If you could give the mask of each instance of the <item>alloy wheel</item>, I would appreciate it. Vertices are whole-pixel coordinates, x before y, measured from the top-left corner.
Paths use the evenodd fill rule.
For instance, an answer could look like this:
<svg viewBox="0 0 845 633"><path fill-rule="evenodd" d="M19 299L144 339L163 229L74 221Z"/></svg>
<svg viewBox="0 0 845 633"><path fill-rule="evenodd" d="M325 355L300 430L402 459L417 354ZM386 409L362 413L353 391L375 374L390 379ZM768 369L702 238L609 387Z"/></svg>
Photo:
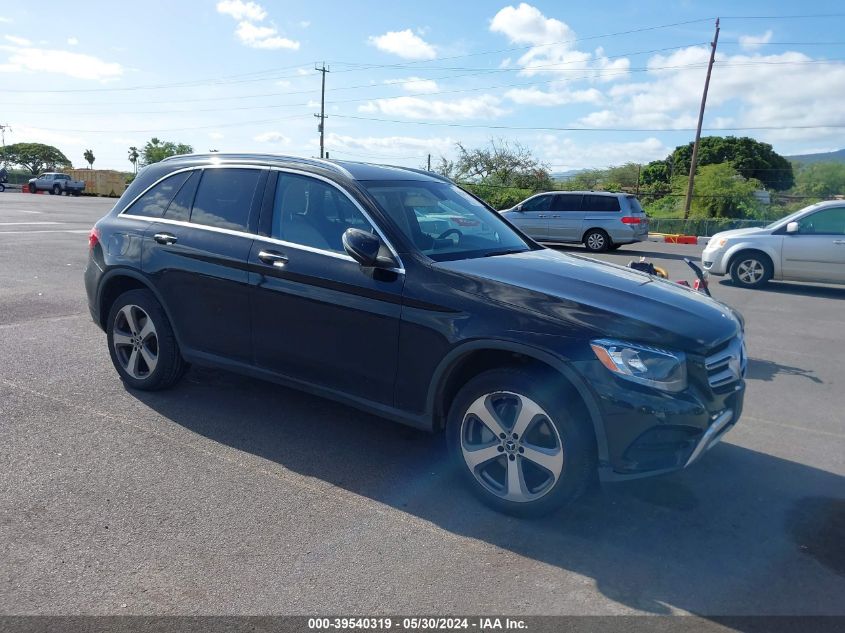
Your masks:
<svg viewBox="0 0 845 633"><path fill-rule="evenodd" d="M605 244L605 240L604 236L600 233L591 233L587 239L587 246L592 250L598 251L603 249Z"/></svg>
<svg viewBox="0 0 845 633"><path fill-rule="evenodd" d="M542 407L524 395L504 391L482 395L470 406L464 416L461 428L461 449L465 463L479 484L498 497L511 502L527 502L536 500L550 492L562 474L564 461L563 446L558 430Z"/></svg>
<svg viewBox="0 0 845 633"><path fill-rule="evenodd" d="M118 361L123 369L133 378L141 380L148 378L155 370L158 363L159 343L157 332L154 324L148 313L138 306L129 304L125 306L118 311L114 321L112 335L113 345Z"/></svg>
<svg viewBox="0 0 845 633"><path fill-rule="evenodd" d="M764 265L759 261L755 259L749 259L740 262L737 268L737 275L742 282L746 284L752 285L760 281L765 273Z"/></svg>

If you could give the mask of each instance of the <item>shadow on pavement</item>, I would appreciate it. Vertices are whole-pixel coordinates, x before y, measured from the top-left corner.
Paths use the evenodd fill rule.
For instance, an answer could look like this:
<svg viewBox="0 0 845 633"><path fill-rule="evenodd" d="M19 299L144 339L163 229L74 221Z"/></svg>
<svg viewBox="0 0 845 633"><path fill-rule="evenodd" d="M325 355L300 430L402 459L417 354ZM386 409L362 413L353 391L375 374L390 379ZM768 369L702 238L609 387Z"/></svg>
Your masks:
<svg viewBox="0 0 845 633"><path fill-rule="evenodd" d="M747 378L765 381L772 381L777 375L791 375L803 377L817 384L823 384L822 380L816 376L812 370L807 370L796 367L784 365L767 360L748 358Z"/></svg>
<svg viewBox="0 0 845 633"><path fill-rule="evenodd" d="M429 521L456 535L479 540L528 558L585 576L606 596L622 604L656 614L670 613L670 607L704 615L735 614L845 614L841 527L845 518L845 477L727 443L719 444L691 469L665 477L610 485L591 493L569 509L537 521L519 520L495 513L475 500L448 465L443 435L428 435L325 400L267 383L212 370L193 369L176 389L161 393L132 392L134 397L181 426L215 441L277 463L297 473L316 478Z"/></svg>
<svg viewBox="0 0 845 633"><path fill-rule="evenodd" d="M845 300L845 286L841 287L820 285L806 284L795 282L782 282L770 281L762 288L754 290L748 290L748 292L788 294L803 296ZM719 285L735 287L729 277L719 281Z"/></svg>
<svg viewBox="0 0 845 633"><path fill-rule="evenodd" d="M546 245L550 248L563 252L570 252L587 256L604 255L628 256L632 261L638 261L642 256L647 259L662 260L677 260L682 261L689 256L696 263L700 257L697 253L681 254L655 251L635 250L627 250L623 245L619 250L600 253L592 253L583 247L575 245Z"/></svg>

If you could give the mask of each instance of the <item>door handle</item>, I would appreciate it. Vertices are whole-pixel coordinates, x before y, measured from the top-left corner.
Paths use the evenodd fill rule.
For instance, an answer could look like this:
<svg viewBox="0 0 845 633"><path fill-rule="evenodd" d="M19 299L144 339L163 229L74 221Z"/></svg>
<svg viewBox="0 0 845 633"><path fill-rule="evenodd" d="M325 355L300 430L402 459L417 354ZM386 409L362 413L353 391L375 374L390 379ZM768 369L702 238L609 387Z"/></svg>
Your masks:
<svg viewBox="0 0 845 633"><path fill-rule="evenodd" d="M258 259L263 263L277 267L283 267L288 262L288 258L282 254L276 251L267 251L261 250L258 255Z"/></svg>
<svg viewBox="0 0 845 633"><path fill-rule="evenodd" d="M537 218L547 218L550 216L542 214L538 214Z"/></svg>
<svg viewBox="0 0 845 633"><path fill-rule="evenodd" d="M164 232L154 234L154 239L157 243L165 245L172 244L177 242L177 237L172 234Z"/></svg>

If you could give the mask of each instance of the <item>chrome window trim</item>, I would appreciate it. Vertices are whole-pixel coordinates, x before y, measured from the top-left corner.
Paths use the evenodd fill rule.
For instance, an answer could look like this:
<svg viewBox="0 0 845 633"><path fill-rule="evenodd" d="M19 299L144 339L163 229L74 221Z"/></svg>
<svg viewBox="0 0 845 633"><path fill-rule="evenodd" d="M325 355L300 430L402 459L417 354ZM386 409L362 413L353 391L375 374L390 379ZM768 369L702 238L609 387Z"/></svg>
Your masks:
<svg viewBox="0 0 845 633"><path fill-rule="evenodd" d="M353 258L347 254L286 241L271 237L245 231L239 231L195 223L175 220L159 217L136 215L128 212L135 203L151 189L170 177L183 172L219 168L271 170L314 178L323 181L344 194L362 214L386 245L399 265L384 269L399 274L405 274L404 264L393 246L367 212L348 192L326 177L306 171L289 168L264 165L234 164L210 164L208 165L194 165L169 172L151 184L135 197L118 213L118 217L124 217L129 219L161 223L192 228L260 240L287 247L328 256L346 261L355 262Z"/></svg>

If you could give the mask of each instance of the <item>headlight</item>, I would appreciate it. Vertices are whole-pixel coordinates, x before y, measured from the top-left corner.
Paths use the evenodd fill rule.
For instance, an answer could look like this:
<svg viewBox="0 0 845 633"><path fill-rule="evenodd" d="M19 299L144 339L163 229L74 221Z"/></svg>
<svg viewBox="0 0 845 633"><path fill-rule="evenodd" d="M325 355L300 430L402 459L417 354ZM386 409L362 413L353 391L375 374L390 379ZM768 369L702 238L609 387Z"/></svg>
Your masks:
<svg viewBox="0 0 845 633"><path fill-rule="evenodd" d="M605 339L591 341L591 346L599 361L609 370L621 378L666 391L675 392L685 389L687 384L686 357L683 352L671 351L645 345Z"/></svg>
<svg viewBox="0 0 845 633"><path fill-rule="evenodd" d="M711 238L706 247L712 249L717 249L721 248L725 246L728 240L728 238L721 237L723 238L713 239Z"/></svg>

